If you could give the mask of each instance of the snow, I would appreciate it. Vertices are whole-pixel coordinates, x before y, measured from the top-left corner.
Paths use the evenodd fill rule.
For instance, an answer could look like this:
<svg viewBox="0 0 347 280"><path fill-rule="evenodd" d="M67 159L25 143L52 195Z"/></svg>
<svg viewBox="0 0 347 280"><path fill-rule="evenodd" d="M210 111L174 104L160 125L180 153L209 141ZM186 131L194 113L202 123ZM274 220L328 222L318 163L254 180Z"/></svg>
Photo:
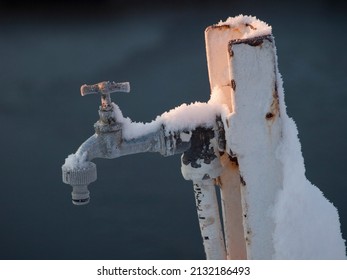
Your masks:
<svg viewBox="0 0 347 280"><path fill-rule="evenodd" d="M128 140L133 138L137 138L156 131L164 124L166 133L173 131L189 131L199 126L208 127L213 127L215 124L216 116L221 115L223 112L225 107L217 102L201 103L203 102L196 102L188 105L184 103L177 107L156 117L155 120L148 123L136 122L132 122L131 119L123 116L121 111L117 105L113 104L116 115L117 121L123 124L123 137Z"/></svg>
<svg viewBox="0 0 347 280"><path fill-rule="evenodd" d="M70 154L65 160L65 164L64 162L63 168L67 170L79 169L83 169L88 167L89 165L87 161L86 160L87 156L87 152L85 152L81 155L77 154Z"/></svg>
<svg viewBox="0 0 347 280"><path fill-rule="evenodd" d="M118 122L122 124L122 134L123 138L129 140L135 138L137 138L150 133L154 132L158 130L162 124L158 119L158 117L154 120L151 122L147 123L137 122L133 122L130 118L126 117L123 116L122 112L118 106L114 103L112 103L116 118L117 122Z"/></svg>
<svg viewBox="0 0 347 280"><path fill-rule="evenodd" d="M278 75L280 103L282 123L282 130L283 134L282 141L277 151L277 157L282 164L283 176L283 182L282 189L278 194L275 205L273 209L273 217L276 225L273 236L275 250L274 259L346 259L346 253L345 242L342 237L338 212L334 205L326 199L321 191L315 186L310 183L305 176L305 172L304 159L301 152L301 147L298 135L298 131L294 121L286 115L284 100L284 96L281 77Z"/></svg>
<svg viewBox="0 0 347 280"><path fill-rule="evenodd" d="M211 127L215 126L216 116L221 114L222 105L218 104L214 104L206 103L196 102L189 105L183 104L168 112L162 114L160 118L164 122L165 126L168 131L175 130L180 130L178 131L187 130L192 130L198 126Z"/></svg>
<svg viewBox="0 0 347 280"><path fill-rule="evenodd" d="M245 39L255 37L270 35L272 31L272 30L271 26L270 26L264 22L259 20L255 17L251 16L245 16L241 14L241 15L234 17L230 17L225 21L221 21L215 26L221 26L228 25L232 28L234 33L238 33L238 39Z"/></svg>

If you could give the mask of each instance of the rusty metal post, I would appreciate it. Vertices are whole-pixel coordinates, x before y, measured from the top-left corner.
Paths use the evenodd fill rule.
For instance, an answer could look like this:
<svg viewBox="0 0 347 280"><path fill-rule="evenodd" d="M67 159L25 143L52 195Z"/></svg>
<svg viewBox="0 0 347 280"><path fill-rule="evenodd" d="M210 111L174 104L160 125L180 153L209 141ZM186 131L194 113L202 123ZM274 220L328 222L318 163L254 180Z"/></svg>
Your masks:
<svg viewBox="0 0 347 280"><path fill-rule="evenodd" d="M236 156L232 161L233 151L227 151L221 158L223 170L218 179L218 185L220 186L222 203L222 208L226 247L228 259L247 259L246 247L244 235L243 218L243 212L241 202L241 192L240 188L241 184L237 159ZM228 49L229 41L236 37L229 25L221 26L214 25L207 28L205 31L206 53L211 92L218 89L218 101L227 106L229 113L233 112L232 91L230 72L230 61ZM224 128L228 129L229 125L223 118L224 124Z"/></svg>
<svg viewBox="0 0 347 280"><path fill-rule="evenodd" d="M207 28L205 32L207 57L211 90L215 94L219 95L217 99L229 108L229 115L223 119L226 133L226 153L221 159L223 170L219 178L219 183L221 190L225 235L228 259L271 259L274 252L272 237L274 230L274 223L271 214L271 208L274 204L276 194L281 187L281 165L275 155L281 135L281 121L278 103L276 63L274 43L269 26L255 18L241 16Z"/></svg>

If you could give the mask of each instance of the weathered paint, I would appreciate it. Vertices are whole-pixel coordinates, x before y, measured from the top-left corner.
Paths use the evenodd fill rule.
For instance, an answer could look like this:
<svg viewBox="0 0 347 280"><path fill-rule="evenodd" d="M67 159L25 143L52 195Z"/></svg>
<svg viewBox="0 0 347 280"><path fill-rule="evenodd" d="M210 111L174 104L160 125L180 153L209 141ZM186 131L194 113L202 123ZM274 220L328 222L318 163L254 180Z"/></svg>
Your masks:
<svg viewBox="0 0 347 280"><path fill-rule="evenodd" d="M240 30L253 30L257 29L251 24L247 23L241 26L218 25L205 29L206 50L211 91L216 87L221 88L220 102L227 105L229 109L229 114L223 121L226 134L226 155L220 156L223 169L220 177L216 182L221 186L221 191L225 237L228 259L271 259L273 252L272 236L274 225L271 216L271 208L278 190L281 186L281 174L280 163L276 160L275 151L281 136L281 125L276 76L276 63L273 37L269 35L245 38Z"/></svg>
<svg viewBox="0 0 347 280"><path fill-rule="evenodd" d="M276 150L281 140L281 121L279 112L278 97L276 89L276 62L273 38L269 36L248 39L231 41L229 45L234 54L230 59L231 74L237 85L236 89L232 93L232 98L234 111L229 118L230 127L225 136L229 145L238 158L242 186L241 191L244 217L244 225L248 259L271 259L274 253L274 247L272 237L275 225L271 213L277 195L282 186L282 170L280 162L276 159Z"/></svg>
<svg viewBox="0 0 347 280"><path fill-rule="evenodd" d="M240 179L237 156L228 148L226 142L225 154L220 157L223 168L221 174L216 182L220 186L221 194L224 229L227 254L227 259L247 259L243 225L243 213L241 200ZM233 53L228 46L230 40L236 39L237 35L233 29L228 25L209 26L205 31L206 52L210 85L211 91L218 86L221 90L220 102L227 105L230 114L233 110L232 93L236 88L236 82L231 78L230 71L230 57ZM224 129L229 129L230 125L228 119L223 119Z"/></svg>

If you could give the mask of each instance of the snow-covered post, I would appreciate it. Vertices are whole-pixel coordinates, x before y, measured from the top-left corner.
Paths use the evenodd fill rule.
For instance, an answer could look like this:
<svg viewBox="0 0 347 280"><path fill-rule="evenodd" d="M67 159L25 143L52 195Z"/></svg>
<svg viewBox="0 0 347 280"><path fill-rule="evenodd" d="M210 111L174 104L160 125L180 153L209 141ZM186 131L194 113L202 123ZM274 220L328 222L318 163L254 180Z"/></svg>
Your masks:
<svg viewBox="0 0 347 280"><path fill-rule="evenodd" d="M275 52L272 35L266 35L261 37L249 38L231 41L229 46L230 60L232 66L231 73L233 88L233 94L235 114L229 117L230 128L226 134L230 140L230 147L237 155L240 168L241 188L243 199L244 226L248 258L255 259L270 259L274 253L272 236L275 226L272 214L272 208L282 184L282 172L281 163L276 156L276 150L280 143L282 130L277 89Z"/></svg>
<svg viewBox="0 0 347 280"><path fill-rule="evenodd" d="M272 237L275 225L271 213L271 208L274 204L275 198L281 186L281 164L276 157L276 149L279 145L281 134L281 123L277 90L275 51L270 27L264 23L249 17L240 17L227 22L218 24L206 29L207 54L211 86L216 93L222 95L221 101L229 106L230 114L225 120L225 126L227 145L226 149L231 163L224 164L226 170L220 178L222 195L228 258L233 259L270 259L274 252Z"/></svg>
<svg viewBox="0 0 347 280"><path fill-rule="evenodd" d="M211 102L224 104L228 112L222 118L224 125L226 142L225 153L219 159L223 168L217 181L221 188L227 259L290 259L345 258L345 249L340 230L340 226L337 212L331 203L327 201L319 191L307 181L296 128L294 122L287 116L281 78L278 72L276 52L271 26L253 17L241 15L209 27L205 30L207 58L211 91Z"/></svg>

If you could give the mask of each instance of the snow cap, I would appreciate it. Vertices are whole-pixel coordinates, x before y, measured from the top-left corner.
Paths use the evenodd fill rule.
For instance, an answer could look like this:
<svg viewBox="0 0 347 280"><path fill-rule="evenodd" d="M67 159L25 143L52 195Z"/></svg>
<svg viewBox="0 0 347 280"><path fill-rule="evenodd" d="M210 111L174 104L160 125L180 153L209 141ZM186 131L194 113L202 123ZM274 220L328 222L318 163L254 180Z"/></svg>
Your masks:
<svg viewBox="0 0 347 280"><path fill-rule="evenodd" d="M249 38L256 37L271 35L272 31L272 27L266 23L252 16L245 16L241 14L241 15L234 17L230 17L225 21L221 21L217 24L214 26L228 26L233 29L234 32L238 32L239 34L238 39L245 39Z"/></svg>

